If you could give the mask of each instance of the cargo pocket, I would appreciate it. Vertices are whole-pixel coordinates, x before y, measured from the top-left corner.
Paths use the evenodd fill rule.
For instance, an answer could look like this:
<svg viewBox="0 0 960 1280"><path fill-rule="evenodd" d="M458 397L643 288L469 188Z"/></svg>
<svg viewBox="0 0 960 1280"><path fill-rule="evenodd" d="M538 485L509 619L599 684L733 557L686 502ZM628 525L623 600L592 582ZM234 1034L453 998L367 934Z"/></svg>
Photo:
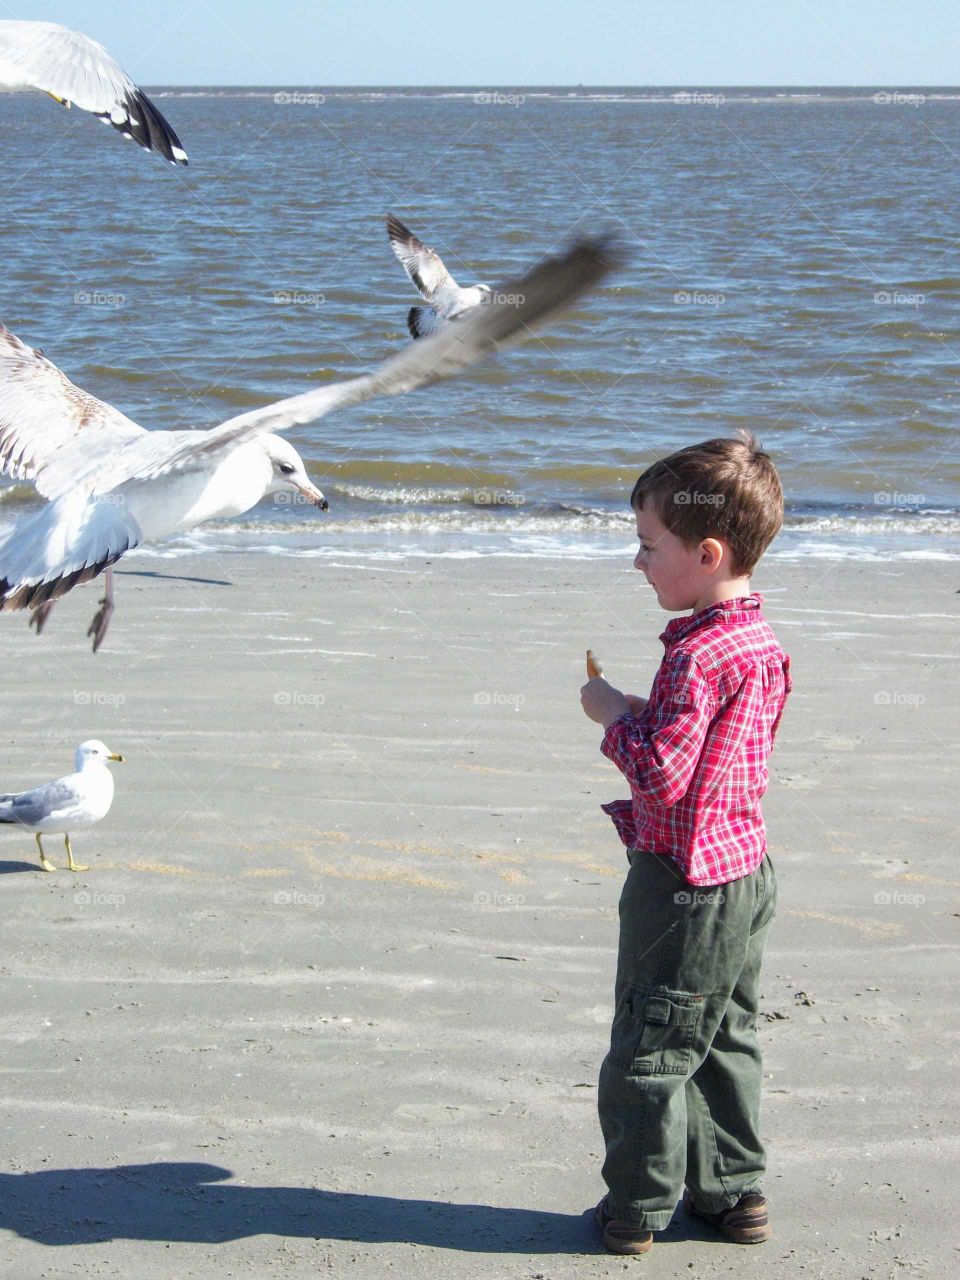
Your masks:
<svg viewBox="0 0 960 1280"><path fill-rule="evenodd" d="M663 987L629 988L624 1001L624 1006L615 1022L615 1034L619 1031L615 1055L621 1067L636 1075L687 1075L690 1071L695 1037L702 1013L704 1000L702 995L670 990Z"/></svg>

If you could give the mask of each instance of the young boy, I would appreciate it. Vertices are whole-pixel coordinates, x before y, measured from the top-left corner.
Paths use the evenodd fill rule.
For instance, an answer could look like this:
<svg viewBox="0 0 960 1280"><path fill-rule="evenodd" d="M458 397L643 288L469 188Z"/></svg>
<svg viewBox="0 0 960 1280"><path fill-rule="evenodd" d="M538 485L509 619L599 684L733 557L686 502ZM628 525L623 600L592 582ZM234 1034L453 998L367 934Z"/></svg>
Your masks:
<svg viewBox="0 0 960 1280"><path fill-rule="evenodd" d="M713 440L677 452L644 470L631 495L641 547L634 563L655 589L661 609L693 613L670 621L661 637L666 649L648 699L624 694L598 676L581 690L582 709L605 730L600 750L616 764L630 784L631 800L604 805L627 848L630 865L620 901L620 938L610 1050L600 1070L598 1105L606 1149L603 1176L609 1190L594 1214L607 1250L620 1254L643 1254L670 1221L683 1183L687 1208L735 1242L756 1244L770 1235L761 1183L766 1161L758 1130L762 1063L756 1029L761 959L776 900L776 879L767 851L760 801L768 782L767 764L790 685L789 662L762 615L762 598L749 590L749 575L782 524L783 494L774 464L751 435Z"/></svg>

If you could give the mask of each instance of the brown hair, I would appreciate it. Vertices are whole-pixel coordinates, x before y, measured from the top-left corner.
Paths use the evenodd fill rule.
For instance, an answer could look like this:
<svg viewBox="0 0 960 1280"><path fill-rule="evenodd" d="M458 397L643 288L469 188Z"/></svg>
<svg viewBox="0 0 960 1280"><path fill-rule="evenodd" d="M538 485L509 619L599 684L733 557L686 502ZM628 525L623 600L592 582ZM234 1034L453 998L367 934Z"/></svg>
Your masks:
<svg viewBox="0 0 960 1280"><path fill-rule="evenodd" d="M782 524L784 503L780 480L773 462L752 434L741 429L736 438L717 438L684 448L652 464L639 476L630 498L632 509L642 511L648 499L661 522L671 533L689 543L696 543L705 538L715 538L725 543L731 551L733 573L749 576Z"/></svg>

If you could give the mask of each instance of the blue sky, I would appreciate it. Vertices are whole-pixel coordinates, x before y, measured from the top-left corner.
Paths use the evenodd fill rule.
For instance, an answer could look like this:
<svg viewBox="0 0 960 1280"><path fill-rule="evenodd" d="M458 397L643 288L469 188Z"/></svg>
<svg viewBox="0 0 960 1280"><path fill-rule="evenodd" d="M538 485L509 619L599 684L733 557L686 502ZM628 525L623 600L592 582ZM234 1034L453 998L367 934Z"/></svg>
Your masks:
<svg viewBox="0 0 960 1280"><path fill-rule="evenodd" d="M144 84L386 84L531 85L535 84L704 85L771 84L954 85L960 82L960 6L953 0L668 0L483 0L473 5L454 0L168 0L161 5L140 0L26 3L0 0L0 17L47 19L80 29L101 40L129 72Z"/></svg>

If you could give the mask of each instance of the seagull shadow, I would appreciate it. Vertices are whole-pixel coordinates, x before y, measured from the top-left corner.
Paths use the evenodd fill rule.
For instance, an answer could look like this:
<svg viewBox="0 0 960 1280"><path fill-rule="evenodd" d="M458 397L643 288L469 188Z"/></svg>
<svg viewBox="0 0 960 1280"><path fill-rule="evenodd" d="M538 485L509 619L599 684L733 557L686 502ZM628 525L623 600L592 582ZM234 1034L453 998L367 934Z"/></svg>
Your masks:
<svg viewBox="0 0 960 1280"><path fill-rule="evenodd" d="M528 1209L401 1198L296 1187L254 1187L224 1183L231 1171L205 1163L159 1163L101 1168L73 1168L0 1175L0 1228L49 1247L86 1244L121 1239L213 1244L264 1234L379 1244L404 1243L475 1253L578 1254L602 1251L591 1212L576 1215ZM677 1240L683 1236L673 1229L660 1238Z"/></svg>
<svg viewBox="0 0 960 1280"><path fill-rule="evenodd" d="M0 874L7 874L21 872L36 872L40 870L39 864L19 861L0 861Z"/></svg>
<svg viewBox="0 0 960 1280"><path fill-rule="evenodd" d="M114 569L114 573L119 577L133 576L156 579L194 583L204 585L234 586L233 581L186 575L180 575L144 570L120 570Z"/></svg>

